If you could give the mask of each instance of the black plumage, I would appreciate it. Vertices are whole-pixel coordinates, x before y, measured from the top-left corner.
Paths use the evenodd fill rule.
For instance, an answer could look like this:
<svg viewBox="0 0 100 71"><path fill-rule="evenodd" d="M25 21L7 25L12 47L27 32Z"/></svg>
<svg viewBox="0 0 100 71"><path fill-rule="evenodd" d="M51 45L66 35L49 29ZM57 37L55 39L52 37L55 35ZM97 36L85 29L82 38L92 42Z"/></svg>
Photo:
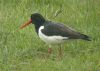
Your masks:
<svg viewBox="0 0 100 71"><path fill-rule="evenodd" d="M60 23L57 23L50 21L45 20L43 16L37 13L31 15L32 22L35 26L36 32L38 33L40 26L44 26L44 29L41 30L43 34L45 34L47 36L57 36L68 37L70 39L82 39L90 41L90 40L89 36L88 36L84 34L82 34L72 29L71 28L64 25Z"/></svg>

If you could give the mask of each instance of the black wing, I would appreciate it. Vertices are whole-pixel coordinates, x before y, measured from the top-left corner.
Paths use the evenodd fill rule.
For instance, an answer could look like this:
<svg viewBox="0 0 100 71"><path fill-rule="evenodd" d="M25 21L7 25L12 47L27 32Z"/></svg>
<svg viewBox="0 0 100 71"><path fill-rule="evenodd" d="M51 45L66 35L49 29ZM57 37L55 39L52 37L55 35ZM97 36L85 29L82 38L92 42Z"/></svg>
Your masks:
<svg viewBox="0 0 100 71"><path fill-rule="evenodd" d="M89 37L85 35L75 31L68 27L64 25L59 23L56 23L49 21L45 24L44 23L45 26L43 30L42 31L45 35L50 36L59 36L68 37L70 39L84 39L82 38L86 39L84 38L89 38ZM47 23L48 23L48 24L47 25Z"/></svg>

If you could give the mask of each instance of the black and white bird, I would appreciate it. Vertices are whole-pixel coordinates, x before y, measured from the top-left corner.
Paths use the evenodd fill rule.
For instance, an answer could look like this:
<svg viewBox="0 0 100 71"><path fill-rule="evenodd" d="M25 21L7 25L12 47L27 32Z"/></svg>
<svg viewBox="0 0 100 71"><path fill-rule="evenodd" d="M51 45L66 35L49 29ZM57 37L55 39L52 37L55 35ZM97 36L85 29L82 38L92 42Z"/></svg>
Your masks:
<svg viewBox="0 0 100 71"><path fill-rule="evenodd" d="M49 45L57 44L61 44L65 42L69 39L81 39L85 40L90 41L90 37L84 34L78 32L72 29L71 28L64 25L60 23L56 23L51 21L46 20L42 15L38 13L35 13L31 15L31 19L26 23L21 26L20 29L21 29L32 23L36 26L35 27L36 32L40 38L42 40ZM48 52L51 53L51 49L49 46ZM61 54L61 46L60 49L59 53Z"/></svg>

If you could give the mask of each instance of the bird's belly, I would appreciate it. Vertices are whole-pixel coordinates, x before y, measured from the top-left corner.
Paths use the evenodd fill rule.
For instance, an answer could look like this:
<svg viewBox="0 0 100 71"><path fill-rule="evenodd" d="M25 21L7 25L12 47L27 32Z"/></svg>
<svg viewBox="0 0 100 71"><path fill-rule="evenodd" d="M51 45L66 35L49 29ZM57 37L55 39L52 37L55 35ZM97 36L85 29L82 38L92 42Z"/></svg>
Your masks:
<svg viewBox="0 0 100 71"><path fill-rule="evenodd" d="M66 40L64 39L69 39L67 37L55 36L47 36L45 35L41 32L39 32L39 36L45 43L50 44L60 44L65 42Z"/></svg>

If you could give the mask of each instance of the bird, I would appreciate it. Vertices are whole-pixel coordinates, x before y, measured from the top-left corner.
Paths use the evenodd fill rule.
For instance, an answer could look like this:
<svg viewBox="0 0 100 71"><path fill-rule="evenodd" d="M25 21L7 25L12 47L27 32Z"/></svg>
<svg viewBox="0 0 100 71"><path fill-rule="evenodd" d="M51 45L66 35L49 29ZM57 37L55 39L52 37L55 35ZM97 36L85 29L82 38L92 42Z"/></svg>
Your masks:
<svg viewBox="0 0 100 71"><path fill-rule="evenodd" d="M51 50L52 45L58 45L56 44L60 45L58 44L62 45L63 42L64 44L67 40L74 39L80 39L88 41L91 41L90 37L87 35L83 34L79 32L78 32L70 27L67 26L62 23L59 23L47 20L39 13L33 13L33 15L32 13L29 21L25 23L20 26L20 29L22 29L32 23L33 25L34 23L35 29L35 30L40 39L44 41L45 43L49 45L48 52L48 54L51 54L52 48ZM60 46L59 49L59 55L62 55L62 51Z"/></svg>

